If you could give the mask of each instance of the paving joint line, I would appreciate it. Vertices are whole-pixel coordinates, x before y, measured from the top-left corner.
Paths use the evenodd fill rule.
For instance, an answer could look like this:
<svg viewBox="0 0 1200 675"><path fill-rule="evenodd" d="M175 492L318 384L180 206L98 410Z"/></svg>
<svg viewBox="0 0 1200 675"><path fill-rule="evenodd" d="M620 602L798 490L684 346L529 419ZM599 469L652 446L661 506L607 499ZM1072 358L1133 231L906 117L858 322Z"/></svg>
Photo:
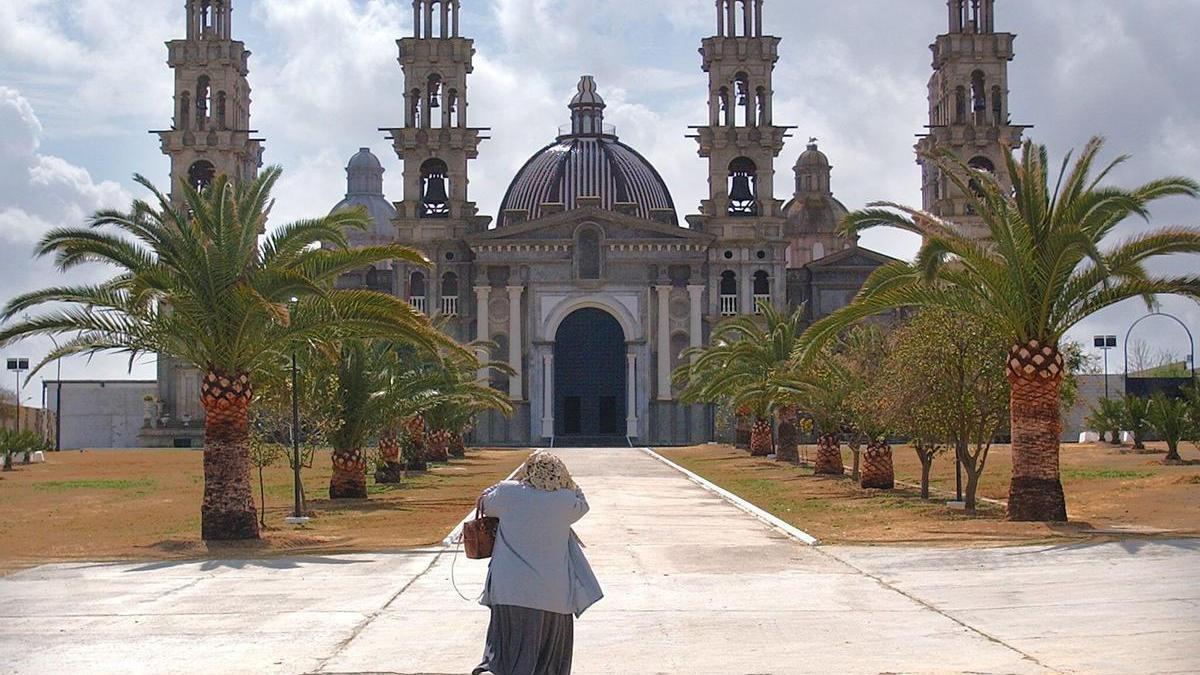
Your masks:
<svg viewBox="0 0 1200 675"><path fill-rule="evenodd" d="M960 619L946 611L886 581L882 578L838 556L831 550L824 548L817 548L817 552L854 570L859 574L872 580L884 588L899 594L926 609L946 618L956 624L982 637L1019 655L1024 659L1048 671L1062 675L1067 671L1058 669L1044 663L1036 657Z"/></svg>
<svg viewBox="0 0 1200 675"><path fill-rule="evenodd" d="M977 628L914 595L907 592L887 582L881 578L839 557L832 552L820 546L816 539L756 506L658 454L648 447L641 447L643 452L678 471L694 483L717 495L771 527L803 542L814 548L818 553L846 566L863 576L871 579L884 588L900 594L924 608L937 614L997 645L1001 646L1019 655L1025 660L1053 673L1061 674L1065 672L1041 662L1038 658Z"/></svg>
<svg viewBox="0 0 1200 675"><path fill-rule="evenodd" d="M369 614L352 629L350 635L336 645L330 655L319 660L315 672L320 674L328 663L338 656L373 622L385 611L403 594L418 581L431 571L437 562L449 550L444 548L431 556L429 564L406 583L380 607Z"/></svg>
<svg viewBox="0 0 1200 675"><path fill-rule="evenodd" d="M715 484L701 476L671 461L648 447L638 448L644 453L682 474L690 481L705 490L714 494L773 529L808 546L815 547L821 544L815 537L787 523L779 518L731 492Z"/></svg>

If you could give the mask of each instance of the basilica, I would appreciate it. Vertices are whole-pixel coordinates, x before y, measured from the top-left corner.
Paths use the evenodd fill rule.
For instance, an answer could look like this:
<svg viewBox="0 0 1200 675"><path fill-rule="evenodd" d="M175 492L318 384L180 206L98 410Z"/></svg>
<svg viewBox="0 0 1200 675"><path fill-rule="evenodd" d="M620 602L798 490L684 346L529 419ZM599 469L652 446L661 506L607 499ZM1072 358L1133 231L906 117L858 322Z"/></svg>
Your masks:
<svg viewBox="0 0 1200 675"><path fill-rule="evenodd" d="M461 342L485 341L484 359L508 363L513 376L480 375L512 397L517 413L480 420L472 440L479 445L541 446L593 442L651 445L695 444L713 439L714 413L710 406L681 404L671 376L689 348L703 345L714 326L727 317L757 314L764 305L804 309L811 321L850 303L869 273L892 259L839 235L836 228L848 209L833 196L831 162L812 139L795 157L793 194L775 195L775 166L795 128L776 122L772 81L781 39L766 32L762 0L716 0L715 33L701 40L701 67L708 75L708 108L695 111L700 124L687 130L708 168L708 196L694 213L681 212L661 174L634 148L621 141L596 80L584 74L563 112L563 127L546 130L546 143L516 172L501 203L480 208L468 195L471 162L486 161L487 110L471 109L468 84L475 48L460 20L461 0L413 0L413 35L398 40L406 118L385 131L403 165L402 179L385 194L382 164L365 148L348 160L346 197L334 209L364 205L374 221L369 231L352 233L352 245L397 241L423 251L432 265L418 268L398 262L347 275L340 284L393 293L442 323ZM249 123L248 50L231 36L232 0L188 0L187 37L167 43L176 84L174 124L159 134L172 166L172 179L202 186L218 173L246 179L261 167L263 147ZM949 26L932 44L934 73L929 86L930 118L917 147L925 153L949 148L977 171L1004 172L1003 152L1020 144L1022 129L1009 120L1007 76L1014 36L994 30L994 0L948 0ZM200 418L197 372L165 357L159 362L158 387L163 423L143 431L144 444L170 444L201 430L178 421ZM921 165L925 208L969 228L976 226L964 195L931 165Z"/></svg>

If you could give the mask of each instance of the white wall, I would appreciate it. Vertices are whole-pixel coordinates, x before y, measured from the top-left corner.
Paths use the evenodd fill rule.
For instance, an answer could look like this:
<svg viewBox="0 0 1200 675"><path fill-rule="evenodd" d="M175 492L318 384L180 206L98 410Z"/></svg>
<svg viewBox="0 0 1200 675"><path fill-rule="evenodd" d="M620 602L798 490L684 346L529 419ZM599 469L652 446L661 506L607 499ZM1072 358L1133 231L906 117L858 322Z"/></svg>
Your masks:
<svg viewBox="0 0 1200 675"><path fill-rule="evenodd" d="M100 448L139 448L138 433L143 423L145 407L144 396L157 396L157 384L153 381L63 381L62 385L61 414L62 450ZM58 382L47 380L47 408L56 412Z"/></svg>

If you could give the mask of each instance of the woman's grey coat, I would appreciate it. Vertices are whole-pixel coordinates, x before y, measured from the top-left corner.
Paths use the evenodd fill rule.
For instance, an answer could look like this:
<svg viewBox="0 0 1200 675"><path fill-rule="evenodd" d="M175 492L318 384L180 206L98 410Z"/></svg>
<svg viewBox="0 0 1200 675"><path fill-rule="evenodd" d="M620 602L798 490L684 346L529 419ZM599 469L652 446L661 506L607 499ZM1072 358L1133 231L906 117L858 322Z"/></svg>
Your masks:
<svg viewBox="0 0 1200 675"><path fill-rule="evenodd" d="M578 616L604 596L571 526L588 512L589 506L581 490L542 491L517 481L504 481L486 491L483 497L484 514L500 518L496 545L489 566L488 575L480 605L509 605Z"/></svg>

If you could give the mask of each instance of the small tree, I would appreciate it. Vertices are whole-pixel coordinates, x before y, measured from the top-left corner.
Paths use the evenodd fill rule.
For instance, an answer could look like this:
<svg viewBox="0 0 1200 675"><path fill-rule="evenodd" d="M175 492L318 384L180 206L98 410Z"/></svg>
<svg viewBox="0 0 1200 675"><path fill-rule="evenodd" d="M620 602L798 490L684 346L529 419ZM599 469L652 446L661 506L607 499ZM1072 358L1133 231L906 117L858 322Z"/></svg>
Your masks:
<svg viewBox="0 0 1200 675"><path fill-rule="evenodd" d="M257 470L260 493L260 501L259 518L260 526L266 528L265 481L264 473L266 468L274 465L286 455L286 449L283 445L266 439L256 434L252 434L250 444L250 462Z"/></svg>
<svg viewBox="0 0 1200 675"><path fill-rule="evenodd" d="M1145 450L1145 437L1150 430L1149 411L1149 399L1144 398L1133 395L1126 395L1122 402L1122 427L1133 435L1134 450Z"/></svg>
<svg viewBox="0 0 1200 675"><path fill-rule="evenodd" d="M894 485L894 470L892 452L887 440L891 432L890 420L879 412L879 388L882 382L882 368L888 352L888 335L876 325L862 324L853 327L839 340L833 351L832 357L841 373L846 399L847 429L849 436L849 446L853 455L853 476L865 488L891 489ZM862 447L866 444L866 463L862 462Z"/></svg>
<svg viewBox="0 0 1200 675"><path fill-rule="evenodd" d="M922 465L922 497L928 498L929 475L933 460L942 444L952 447L966 474L964 500L968 512L975 512L978 483L985 468L992 441L1007 425L1009 391L1003 360L1008 345L985 325L956 313L938 308L928 308L923 310L898 332L884 368L880 413L894 420L899 431L910 436Z"/></svg>
<svg viewBox="0 0 1200 675"><path fill-rule="evenodd" d="M1181 398L1171 398L1160 392L1154 395L1148 404L1147 419L1151 429L1168 445L1168 451L1163 463L1182 463L1182 458L1179 454L1179 443L1191 436L1194 429L1194 422L1191 416L1191 404L1189 400Z"/></svg>
<svg viewBox="0 0 1200 675"><path fill-rule="evenodd" d="M1105 399L1099 400L1098 406L1093 408L1092 412L1087 421L1088 425L1099 432L1103 441L1107 435L1111 444L1121 445L1120 432L1123 421L1123 411L1121 399Z"/></svg>

